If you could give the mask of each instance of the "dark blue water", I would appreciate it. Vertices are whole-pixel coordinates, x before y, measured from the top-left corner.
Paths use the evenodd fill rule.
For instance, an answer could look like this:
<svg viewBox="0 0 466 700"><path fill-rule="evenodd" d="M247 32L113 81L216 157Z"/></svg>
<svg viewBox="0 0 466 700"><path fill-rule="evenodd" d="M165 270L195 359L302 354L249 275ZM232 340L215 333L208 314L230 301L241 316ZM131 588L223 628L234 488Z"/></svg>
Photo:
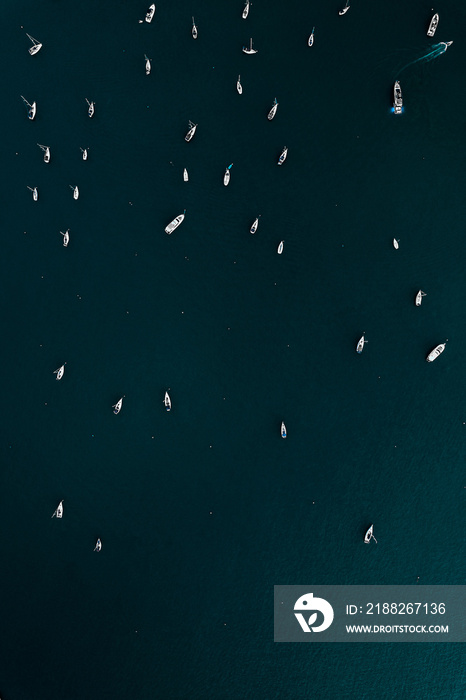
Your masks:
<svg viewBox="0 0 466 700"><path fill-rule="evenodd" d="M3 700L164 699L305 699L465 698L465 665L460 645L281 645L273 643L273 584L459 584L465 582L464 519L466 436L464 169L464 7L456 0L442 3L436 39L425 37L432 10L426 3L358 3L339 18L341 3L253 2L248 20L241 20L242 2L158 2L153 24L138 24L148 7L142 2L3 2L1 153L2 166L3 400L0 483L1 551L0 693ZM455 41L435 62L402 68L437 42ZM400 77L406 107L402 117L391 115L393 81ZM424 362L428 351L448 337L446 352L433 365ZM169 237L163 227L186 208L186 221ZM363 546L362 533L374 521L379 545ZM39 105L35 122L29 121L20 94ZM45 44L32 58L25 30ZM184 141L189 119L200 125L191 144ZM258 54L246 57L240 50L252 35ZM52 163L45 165L37 142L51 146ZM66 512L62 521L50 518L61 498ZM161 399L169 388L174 409L165 413ZM272 123L265 118L276 96L280 106ZM360 357L354 351L362 332L369 341ZM428 293L420 309L413 305L418 288ZM233 161L230 186L222 186L224 169ZM96 102L95 118L88 119L85 98ZM290 151L281 169L275 163L284 145ZM56 383L53 371L66 361L65 377ZM110 408L124 394L123 411L116 417ZM70 246L64 249L59 231L70 229ZM152 59L152 75L144 75L144 53ZM197 42L191 38L191 15L200 29ZM251 237L248 227L260 213L259 230ZM288 440L280 440L280 421L286 421ZM39 188L39 202L33 202L27 186ZM315 25L315 45L309 50L306 39ZM74 202L69 185L79 185L80 199ZM102 553L92 552L97 536L103 540ZM89 147L89 160L83 163L80 148ZM235 91L241 73L243 96Z"/></svg>

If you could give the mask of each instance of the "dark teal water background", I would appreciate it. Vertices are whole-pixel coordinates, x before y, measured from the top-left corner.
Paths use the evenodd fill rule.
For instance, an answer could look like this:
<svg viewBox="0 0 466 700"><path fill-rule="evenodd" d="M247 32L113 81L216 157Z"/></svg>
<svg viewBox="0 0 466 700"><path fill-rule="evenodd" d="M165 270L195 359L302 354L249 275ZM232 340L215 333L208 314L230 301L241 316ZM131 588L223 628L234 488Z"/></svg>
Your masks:
<svg viewBox="0 0 466 700"><path fill-rule="evenodd" d="M153 24L140 24L146 3L101 0L13 2L2 3L1 231L3 390L0 455L0 694L3 700L164 700L465 698L465 658L461 645L281 645L273 643L273 584L457 584L465 583L466 332L465 313L465 9L458 0L442 3L436 41L455 40L448 52L432 63L400 69L434 44L425 34L432 8L423 1L384 3L355 1L346 17L338 17L339 2L253 2L248 20L241 20L242 0L158 2ZM406 107L402 118L391 115L393 81L400 77ZM186 208L186 221L171 237L164 234L165 224ZM448 337L446 352L433 365L425 362L426 353ZM37 120L29 122L19 94L38 104ZM44 43L41 53L30 57L25 30ZM372 521L379 544L363 545L362 533ZM192 143L184 143L189 118L200 125ZM240 50L252 35L258 55L245 57ZM52 162L44 165L37 142L51 146ZM62 498L66 512L62 521L49 517ZM168 387L174 404L171 413L164 412L162 398ZM275 96L280 105L274 122L265 119ZM354 349L363 331L369 342L360 357ZM85 98L96 101L95 119L88 119ZM67 361L64 379L57 383L52 371ZM110 407L124 394L123 412L115 417ZM281 169L275 162L284 144L290 151ZM233 161L230 187L222 185L224 169ZM419 288L428 293L420 309L413 304ZM71 242L65 250L59 231L70 228ZM191 39L191 15L199 26L199 40ZM144 75L144 53L152 59L152 75ZM251 237L248 227L261 214L259 232ZM287 422L288 440L279 439L280 420ZM80 186L80 200L73 201L69 184ZM92 553L97 536L103 540L102 553ZM80 147L89 147L89 162L82 162ZM26 186L40 188L36 204ZM286 240L282 257L275 252L280 239ZM315 25L315 46L305 45ZM238 73L244 95L235 93Z"/></svg>

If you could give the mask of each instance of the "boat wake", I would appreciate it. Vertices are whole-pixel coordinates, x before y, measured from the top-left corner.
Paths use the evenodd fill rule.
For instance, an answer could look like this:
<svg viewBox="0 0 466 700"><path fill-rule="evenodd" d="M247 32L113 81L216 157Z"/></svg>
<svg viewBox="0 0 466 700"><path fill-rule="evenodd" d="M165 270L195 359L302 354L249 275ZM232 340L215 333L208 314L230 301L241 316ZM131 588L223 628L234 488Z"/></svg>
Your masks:
<svg viewBox="0 0 466 700"><path fill-rule="evenodd" d="M424 54L420 57L410 62L403 67L399 72L403 71L410 66L420 62L424 63L429 62L437 58L444 53L453 42L454 41L448 42L441 42L437 44L432 45L428 52Z"/></svg>

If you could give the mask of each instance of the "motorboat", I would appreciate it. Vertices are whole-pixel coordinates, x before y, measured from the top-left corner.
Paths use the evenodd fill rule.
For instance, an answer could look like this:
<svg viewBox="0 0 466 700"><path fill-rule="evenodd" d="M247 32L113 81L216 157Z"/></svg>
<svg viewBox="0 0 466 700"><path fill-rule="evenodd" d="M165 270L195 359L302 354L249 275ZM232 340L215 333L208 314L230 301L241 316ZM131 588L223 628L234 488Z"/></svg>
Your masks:
<svg viewBox="0 0 466 700"><path fill-rule="evenodd" d="M278 160L278 165L282 165L286 159L287 158L288 148L286 147L284 147L280 156Z"/></svg>
<svg viewBox="0 0 466 700"><path fill-rule="evenodd" d="M243 9L242 16L243 19L245 19L248 17L250 6L250 0L246 0L245 5Z"/></svg>
<svg viewBox="0 0 466 700"><path fill-rule="evenodd" d="M83 161L87 161L88 157L88 148L82 149L81 147L80 149L82 153L82 157Z"/></svg>
<svg viewBox="0 0 466 700"><path fill-rule="evenodd" d="M38 143L37 145L39 146L44 153L44 161L45 163L49 163L51 158L50 148L46 146L42 145Z"/></svg>
<svg viewBox="0 0 466 700"><path fill-rule="evenodd" d="M422 298L427 295L421 290L419 290L415 298L415 305L417 306L421 306L422 302Z"/></svg>
<svg viewBox="0 0 466 700"><path fill-rule="evenodd" d="M34 201L38 201L39 196L38 193L38 188L36 187L32 188L28 186L26 187L32 192L32 196Z"/></svg>
<svg viewBox="0 0 466 700"><path fill-rule="evenodd" d="M186 210L184 210L183 214L180 215L170 222L165 229L165 232L169 235L182 223L185 217L185 214Z"/></svg>
<svg viewBox="0 0 466 700"><path fill-rule="evenodd" d="M170 411L171 409L171 399L168 393L169 392L165 392L164 400L163 402L167 411Z"/></svg>
<svg viewBox="0 0 466 700"><path fill-rule="evenodd" d="M285 424L282 420L280 432L282 438L286 438L287 437L287 433Z"/></svg>
<svg viewBox="0 0 466 700"><path fill-rule="evenodd" d="M79 190L77 186L74 186L74 187L70 185L70 187L73 191L73 199L77 200L79 197Z"/></svg>
<svg viewBox="0 0 466 700"><path fill-rule="evenodd" d="M124 396L118 400L116 404L111 407L115 410L113 410L113 413L117 415L121 410Z"/></svg>
<svg viewBox="0 0 466 700"><path fill-rule="evenodd" d="M254 50L252 47L253 41L251 37L249 47L244 47L243 45L242 51L247 54L253 54L257 53L257 50Z"/></svg>
<svg viewBox="0 0 466 700"><path fill-rule="evenodd" d="M393 246L395 249L399 249L399 239L395 239L394 237L393 242Z"/></svg>
<svg viewBox="0 0 466 700"><path fill-rule="evenodd" d="M22 95L21 97L23 101L27 106L28 108L28 118L33 121L36 115L37 108L35 100L31 105Z"/></svg>
<svg viewBox="0 0 466 700"><path fill-rule="evenodd" d="M145 19L146 22L149 23L151 22L154 16L156 10L156 6L155 4L151 4L146 14Z"/></svg>
<svg viewBox="0 0 466 700"><path fill-rule="evenodd" d="M433 37L437 29L439 21L439 16L436 12L436 14L434 14L430 22L429 27L427 31L427 36L432 37Z"/></svg>
<svg viewBox="0 0 466 700"><path fill-rule="evenodd" d="M237 87L237 91L241 96L242 92L242 86L240 80L240 75L239 75L237 80L236 89Z"/></svg>
<svg viewBox="0 0 466 700"><path fill-rule="evenodd" d="M60 232L63 237L63 246L66 247L68 246L70 238L69 233L69 229L67 229L64 233L60 231Z"/></svg>
<svg viewBox="0 0 466 700"><path fill-rule="evenodd" d="M189 122L189 129L185 137L185 141L188 142L192 139L196 131L198 124L195 124L190 121Z"/></svg>
<svg viewBox="0 0 466 700"><path fill-rule="evenodd" d="M98 538L96 542L96 544L94 548L94 551L100 552L102 548L102 544L100 538Z"/></svg>
<svg viewBox="0 0 466 700"><path fill-rule="evenodd" d="M374 528L373 524L372 524L365 533L364 540L365 543L369 543L373 538L376 543L377 543L377 541L374 536L373 533L373 528Z"/></svg>
<svg viewBox="0 0 466 700"><path fill-rule="evenodd" d="M150 74L151 70L151 62L149 58L145 55L144 54L145 62L145 74L148 75Z"/></svg>
<svg viewBox="0 0 466 700"><path fill-rule="evenodd" d="M259 219L261 215L258 215L260 216L256 218L250 228L250 232L251 234L255 234L257 230L259 222Z"/></svg>
<svg viewBox="0 0 466 700"><path fill-rule="evenodd" d="M271 109L270 110L267 117L269 119L267 120L272 120L276 114L278 106L279 103L278 103L276 98L275 98Z"/></svg>
<svg viewBox="0 0 466 700"><path fill-rule="evenodd" d="M42 43L41 43L36 40L31 36L27 33L28 38L32 41L33 45L28 50L28 51L30 55L34 55L38 53L42 47Z"/></svg>
<svg viewBox="0 0 466 700"><path fill-rule="evenodd" d="M308 39L308 45L309 47L313 46L314 42L314 37L315 27L313 27L313 29Z"/></svg>
<svg viewBox="0 0 466 700"><path fill-rule="evenodd" d="M60 501L56 509L51 517L56 517L61 519L63 516L64 509L63 506L63 501L64 500Z"/></svg>
<svg viewBox="0 0 466 700"><path fill-rule="evenodd" d="M54 373L56 374L56 380L58 381L62 379L64 375L66 362L63 365L53 372Z"/></svg>
<svg viewBox="0 0 466 700"><path fill-rule="evenodd" d="M361 354L364 348L365 343L369 342L366 339L365 341L364 334L359 340L356 347L356 352L359 354Z"/></svg>
<svg viewBox="0 0 466 700"><path fill-rule="evenodd" d="M402 94L399 80L394 83L394 104L393 106L395 114L401 114L403 107Z"/></svg>
<svg viewBox="0 0 466 700"><path fill-rule="evenodd" d="M88 115L91 119L94 115L95 109L95 102L88 102L90 101L86 98L85 98L88 105Z"/></svg>
<svg viewBox="0 0 466 700"><path fill-rule="evenodd" d="M194 20L194 17L192 17L192 35L194 39L197 39L198 37L198 30Z"/></svg>
<svg viewBox="0 0 466 700"><path fill-rule="evenodd" d="M345 14L350 8L349 2L350 1L346 0L346 3L344 7L340 10L338 14L341 16Z"/></svg>
<svg viewBox="0 0 466 700"><path fill-rule="evenodd" d="M445 343L437 345L428 355L426 359L428 363L429 362L432 362L440 356L443 352L445 348L446 341Z"/></svg>
<svg viewBox="0 0 466 700"><path fill-rule="evenodd" d="M186 182L188 182L189 178L187 169L185 168L184 167L183 176L183 180Z"/></svg>
<svg viewBox="0 0 466 700"><path fill-rule="evenodd" d="M283 253L284 245L284 240L282 240L279 244L277 251L278 254L282 254Z"/></svg>
<svg viewBox="0 0 466 700"><path fill-rule="evenodd" d="M223 184L226 186L229 184L230 180L230 172L231 168L233 165L233 163L227 167L225 171L224 176Z"/></svg>

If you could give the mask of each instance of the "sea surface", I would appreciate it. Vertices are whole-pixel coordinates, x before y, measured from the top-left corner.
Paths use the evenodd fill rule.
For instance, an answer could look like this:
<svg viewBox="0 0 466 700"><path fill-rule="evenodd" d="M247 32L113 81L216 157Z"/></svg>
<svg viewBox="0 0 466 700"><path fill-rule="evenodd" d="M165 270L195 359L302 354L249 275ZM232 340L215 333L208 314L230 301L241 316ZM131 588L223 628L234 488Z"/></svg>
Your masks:
<svg viewBox="0 0 466 700"><path fill-rule="evenodd" d="M3 0L1 146L2 413L0 451L0 695L3 700L383 700L392 698L461 700L466 697L465 653L461 644L273 644L273 585L282 584L465 584L466 330L465 6L457 0L434 6L441 18L435 39L425 36L433 8L420 0L386 3L355 0L346 16L337 16L342 2L254 0L247 21L241 20L242 0L158 0L153 24L142 23L149 1L97 0ZM436 60L405 65L427 54L435 42L452 40L454 44ZM400 79L406 109L400 117L391 113L393 82ZM170 237L164 233L165 225L186 208L186 220ZM448 338L445 353L433 364L424 362L428 351ZM30 122L20 96L37 103L37 118ZM363 532L373 522L378 544L363 545ZM31 58L26 31L44 44ZM192 142L184 142L190 119L199 126ZM240 50L252 36L257 54L249 57ZM38 143L51 147L51 163L45 164ZM280 106L272 123L266 117L276 96ZM161 403L168 389L174 406L168 414ZM368 342L361 356L354 349L363 332ZM275 163L284 145L290 150L282 168ZM413 303L419 288L428 293L419 309ZM52 372L66 361L65 375L59 383ZM223 187L223 172L232 162L230 186ZM89 120L85 98L95 102L95 117ZM64 519L50 518L62 498ZM114 416L111 406L124 395L122 412ZM70 245L64 249L60 232L70 229ZM152 73L145 76L144 54L152 60ZM197 42L191 37L192 15L199 29ZM288 439L280 439L280 421L287 423ZM258 232L251 236L249 227L261 215ZM80 199L74 202L70 186L79 185ZM39 187L37 204L26 187ZM315 44L306 45L314 25ZM244 94L235 92L239 74ZM99 536L103 551L92 552Z"/></svg>

